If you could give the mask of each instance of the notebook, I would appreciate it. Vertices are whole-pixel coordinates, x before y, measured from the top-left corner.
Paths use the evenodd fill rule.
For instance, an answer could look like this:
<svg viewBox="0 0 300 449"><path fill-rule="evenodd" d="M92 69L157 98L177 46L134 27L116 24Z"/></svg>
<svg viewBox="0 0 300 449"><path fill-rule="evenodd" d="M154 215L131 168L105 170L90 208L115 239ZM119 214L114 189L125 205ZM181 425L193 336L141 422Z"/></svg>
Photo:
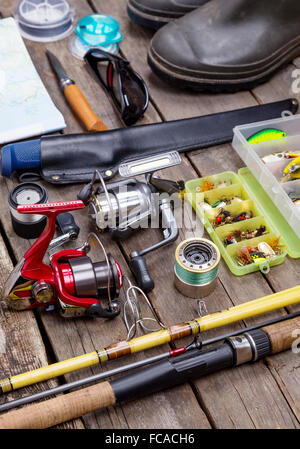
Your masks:
<svg viewBox="0 0 300 449"><path fill-rule="evenodd" d="M6 143L63 129L66 125L63 117L52 101L35 68L25 46L18 29L16 22L13 18L0 19L0 143Z"/></svg>

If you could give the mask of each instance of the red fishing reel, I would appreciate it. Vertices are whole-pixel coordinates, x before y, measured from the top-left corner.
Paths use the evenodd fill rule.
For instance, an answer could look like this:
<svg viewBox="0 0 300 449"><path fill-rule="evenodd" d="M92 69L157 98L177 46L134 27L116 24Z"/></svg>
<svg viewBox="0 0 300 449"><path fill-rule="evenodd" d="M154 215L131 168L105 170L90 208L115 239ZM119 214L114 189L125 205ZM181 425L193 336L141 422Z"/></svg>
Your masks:
<svg viewBox="0 0 300 449"><path fill-rule="evenodd" d="M43 232L12 272L4 285L3 297L12 308L20 310L59 305L62 314L67 317L85 315L112 318L120 313L120 306L117 300L122 285L122 273L119 265L114 259L111 254L107 254L98 238L95 234L91 234L82 248L73 250L62 250L50 256L50 264L45 264L43 260L55 232L56 218L58 214L85 208L83 201L62 202L19 206L17 212L27 214L38 214L47 216L47 223ZM93 262L87 253L98 244L104 250L105 260L100 262ZM108 306L103 308L102 300L107 300Z"/></svg>

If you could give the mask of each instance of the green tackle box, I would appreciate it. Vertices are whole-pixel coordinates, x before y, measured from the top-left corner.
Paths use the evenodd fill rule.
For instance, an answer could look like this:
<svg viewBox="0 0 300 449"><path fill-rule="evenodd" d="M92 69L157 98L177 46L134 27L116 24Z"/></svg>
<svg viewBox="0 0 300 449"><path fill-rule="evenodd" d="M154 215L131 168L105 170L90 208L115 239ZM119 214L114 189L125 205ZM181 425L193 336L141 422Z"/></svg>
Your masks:
<svg viewBox="0 0 300 449"><path fill-rule="evenodd" d="M232 172L227 172L188 181L185 186L187 197L211 238L218 247L224 259L232 273L239 276L260 270L267 274L272 266L282 264L287 253L292 257L300 257L300 240L248 168L244 167L236 173ZM267 259L254 262L244 266L239 265L237 258L237 251L244 246L256 247L261 242L271 243L277 240L280 246L278 254ZM260 236L227 245L223 242L236 231L250 232L255 230L263 225L266 229L266 233ZM242 221L216 226L214 221L219 215L221 210L230 212L233 217L243 212L253 212L253 217ZM218 206L214 206L221 200L221 204L224 198L235 198L239 197L239 202ZM213 190L201 191L205 183L214 184ZM207 210L206 204L214 207Z"/></svg>

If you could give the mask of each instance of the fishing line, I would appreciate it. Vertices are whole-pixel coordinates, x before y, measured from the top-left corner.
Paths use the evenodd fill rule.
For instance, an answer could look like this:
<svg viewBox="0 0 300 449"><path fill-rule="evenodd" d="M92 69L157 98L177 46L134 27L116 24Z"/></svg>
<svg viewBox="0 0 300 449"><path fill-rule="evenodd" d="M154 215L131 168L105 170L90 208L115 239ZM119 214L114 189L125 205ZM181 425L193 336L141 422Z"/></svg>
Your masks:
<svg viewBox="0 0 300 449"><path fill-rule="evenodd" d="M209 295L215 287L217 278L220 259L220 252L216 245L207 239L199 238L191 238L180 243L177 248L175 254L175 264L174 268L175 276L175 286L185 296L193 298L200 298Z"/></svg>
<svg viewBox="0 0 300 449"><path fill-rule="evenodd" d="M37 204L42 204L48 202L48 193L44 187L38 184L30 182L26 182L20 184L11 191L9 195L8 200L12 224L14 230L18 236L27 239L31 239L39 237L45 227L47 220L46 216L35 214L22 214L17 211L18 206L22 205Z"/></svg>

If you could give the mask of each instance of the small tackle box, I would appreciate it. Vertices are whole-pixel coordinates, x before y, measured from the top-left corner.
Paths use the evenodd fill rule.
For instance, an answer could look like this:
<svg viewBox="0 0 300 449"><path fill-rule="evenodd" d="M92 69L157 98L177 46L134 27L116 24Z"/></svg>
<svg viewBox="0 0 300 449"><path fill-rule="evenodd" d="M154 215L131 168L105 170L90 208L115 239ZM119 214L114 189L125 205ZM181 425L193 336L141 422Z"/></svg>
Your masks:
<svg viewBox="0 0 300 449"><path fill-rule="evenodd" d="M224 259L232 273L239 276L260 270L264 273L269 272L271 266L282 264L287 253L295 257L300 257L300 241L248 168L244 167L236 173L232 172L227 172L188 181L185 186L188 200L191 204L204 225L211 238L218 247ZM239 252L243 247L257 248L263 241L273 248L276 242L276 248L275 255L263 259L259 257L248 264L243 266L238 262ZM218 222L218 217L228 215L237 221L229 223ZM261 230L263 234L256 236L251 236L257 230ZM234 235L239 235L239 241L235 241ZM283 235L287 237L287 242ZM234 239L232 244L231 239Z"/></svg>
<svg viewBox="0 0 300 449"><path fill-rule="evenodd" d="M283 182L283 170L290 161L281 159L276 160L276 155L281 155L285 152L291 152L300 153L300 115L286 116L278 119L254 123L235 127L232 145L235 150L276 205L278 209L300 239L300 200L297 206L292 200L290 194L300 193L300 179L287 182ZM273 129L282 131L285 137L250 144L248 140L251 136L268 129Z"/></svg>

